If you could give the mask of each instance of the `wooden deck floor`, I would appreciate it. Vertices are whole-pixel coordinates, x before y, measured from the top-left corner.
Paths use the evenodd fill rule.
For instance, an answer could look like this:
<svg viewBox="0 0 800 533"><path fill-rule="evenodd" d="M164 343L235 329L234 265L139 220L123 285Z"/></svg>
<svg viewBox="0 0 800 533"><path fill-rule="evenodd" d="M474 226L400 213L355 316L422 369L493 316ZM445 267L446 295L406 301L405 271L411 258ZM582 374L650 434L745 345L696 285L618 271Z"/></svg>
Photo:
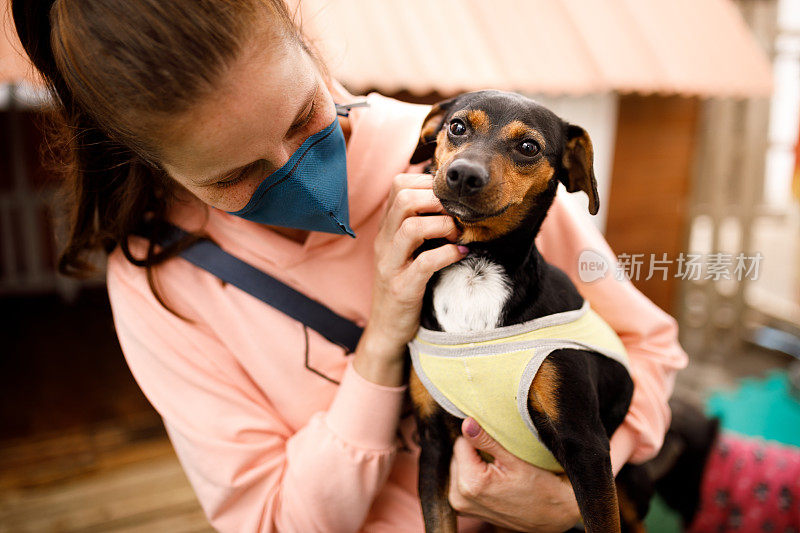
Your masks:
<svg viewBox="0 0 800 533"><path fill-rule="evenodd" d="M121 531L178 532L213 531L209 526L169 442L160 419L134 382L117 343L105 289L83 290L75 301L68 303L53 295L0 298L0 313L7 321L0 330L3 350L0 359L0 389L4 395L0 404L0 533Z"/></svg>
<svg viewBox="0 0 800 533"><path fill-rule="evenodd" d="M201 532L212 531L180 466L162 427L105 425L94 429L0 444L0 532L184 532Z"/></svg>

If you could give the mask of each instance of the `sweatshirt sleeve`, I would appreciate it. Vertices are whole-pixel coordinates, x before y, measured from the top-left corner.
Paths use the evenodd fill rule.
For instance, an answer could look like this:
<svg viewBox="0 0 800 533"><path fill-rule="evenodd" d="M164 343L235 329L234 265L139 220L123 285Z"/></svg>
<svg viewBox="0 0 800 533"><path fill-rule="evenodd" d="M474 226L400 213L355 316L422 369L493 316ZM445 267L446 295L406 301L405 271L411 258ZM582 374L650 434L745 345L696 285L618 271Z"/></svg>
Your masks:
<svg viewBox="0 0 800 533"><path fill-rule="evenodd" d="M329 410L314 414L304 427L293 432L261 391L244 372L222 342L199 323L182 320L168 312L155 300L142 273L112 254L108 272L108 289L120 344L133 375L150 402L160 414L179 459L212 526L220 531L351 532L359 530L394 461L396 431L405 387L386 387L366 381L349 364Z"/></svg>
<svg viewBox="0 0 800 533"><path fill-rule="evenodd" d="M679 344L677 321L647 298L624 275L620 281L615 276L617 265L616 256L587 213L565 189L559 186L558 193L537 237L537 244L544 258L565 272L594 309L617 332L629 355L631 373L634 384L633 398L628 414L611 439L612 468L616 474L627 461L642 462L653 457L660 449L670 421L670 411L667 403L672 392L677 371L687 365L688 356ZM579 257L584 250L591 250L604 257L608 265L605 276L593 281L582 282L578 273Z"/></svg>

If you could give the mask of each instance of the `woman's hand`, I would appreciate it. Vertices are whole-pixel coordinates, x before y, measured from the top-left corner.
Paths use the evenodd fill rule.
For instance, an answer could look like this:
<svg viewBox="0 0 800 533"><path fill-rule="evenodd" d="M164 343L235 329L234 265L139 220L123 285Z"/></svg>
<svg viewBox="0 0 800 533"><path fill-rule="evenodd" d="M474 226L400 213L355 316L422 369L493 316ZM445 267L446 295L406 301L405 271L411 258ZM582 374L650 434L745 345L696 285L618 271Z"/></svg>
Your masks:
<svg viewBox="0 0 800 533"><path fill-rule="evenodd" d="M449 500L456 512L477 517L494 524L519 531L542 532L564 532L579 522L580 515L572 488L566 477L535 467L511 454L484 431L474 419L468 417L462 424L463 437L456 438L450 472ZM478 449L494 457L494 462L488 464L478 455Z"/></svg>
<svg viewBox="0 0 800 533"><path fill-rule="evenodd" d="M459 234L452 217L442 214L419 215L423 213L443 213L442 205L431 189L433 176L425 174L400 174L395 179L388 199L387 208L374 243L375 257L375 274L371 315L355 355L354 365L361 375L371 381L386 385L399 385L402 375L406 345L414 337L419 325L419 317L426 284L434 272L463 258L467 250L452 243L425 251L413 259L412 254L427 239L444 238L454 242Z"/></svg>

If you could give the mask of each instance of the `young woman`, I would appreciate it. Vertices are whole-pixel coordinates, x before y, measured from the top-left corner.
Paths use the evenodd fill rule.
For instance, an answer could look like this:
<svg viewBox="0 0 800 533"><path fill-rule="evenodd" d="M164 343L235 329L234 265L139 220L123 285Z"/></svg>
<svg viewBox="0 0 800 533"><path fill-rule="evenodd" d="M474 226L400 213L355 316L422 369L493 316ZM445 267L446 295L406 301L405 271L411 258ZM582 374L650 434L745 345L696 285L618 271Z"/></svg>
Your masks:
<svg viewBox="0 0 800 533"><path fill-rule="evenodd" d="M347 117L337 117L334 106L358 100L330 78L280 0L14 0L12 13L24 47L52 90L61 126L65 169L73 190L73 228L60 264L65 273L80 273L88 267L88 257L97 249L108 253L108 288L119 339L134 377L161 416L180 460L212 525L222 531L421 531L423 522L416 494L416 453L412 419L403 411L405 346L415 333L425 284L433 272L462 258L464 250L452 243L412 258L423 239L442 237L454 242L458 231L431 191L431 178L407 166L428 107L402 103L373 93L366 97L369 107L354 108ZM589 284L577 278L577 255L589 247L613 259L614 255L586 215L574 209L561 190L536 242L547 260L567 272L586 298L619 334L629 352L636 389L630 413L610 443L615 473L627 460L644 460L657 452L669 418L667 403L676 370L686 365L686 355L677 342L677 324L626 281L610 276ZM563 531L579 519L570 485L509 455L468 419L453 458L450 499L463 516L461 530L475 530L485 521L527 531ZM189 241L164 248L155 245L166 221L213 240L229 252L366 328L352 355L265 303L175 256ZM325 163L316 167L300 166L285 189L267 190L276 171L281 176L307 152ZM498 459L492 466L482 462L475 449L485 449Z"/></svg>

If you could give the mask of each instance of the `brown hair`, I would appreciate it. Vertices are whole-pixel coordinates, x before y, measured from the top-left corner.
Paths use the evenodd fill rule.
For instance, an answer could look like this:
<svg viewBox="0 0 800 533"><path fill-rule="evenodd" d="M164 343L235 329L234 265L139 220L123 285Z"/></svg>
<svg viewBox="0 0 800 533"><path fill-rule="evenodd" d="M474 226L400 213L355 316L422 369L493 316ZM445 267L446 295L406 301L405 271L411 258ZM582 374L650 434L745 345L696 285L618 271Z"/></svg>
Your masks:
<svg viewBox="0 0 800 533"><path fill-rule="evenodd" d="M151 288L162 303L153 283L152 268L177 254L201 237L191 236L161 249L156 246L165 231L166 214L173 197L173 182L158 165L159 153L149 140L160 119L179 114L212 90L226 67L257 32L267 30L273 39L292 39L310 55L327 78L327 73L314 48L305 38L282 0L12 0L13 18L24 49L45 80L54 102L46 133L58 165L65 175L71 206L69 238L59 259L58 270L67 275L84 275L94 270L88 256L98 248L108 254L119 245L127 260L146 269ZM146 257L134 258L128 246L128 237L137 232L150 239ZM262 13L271 16L261 29Z"/></svg>

